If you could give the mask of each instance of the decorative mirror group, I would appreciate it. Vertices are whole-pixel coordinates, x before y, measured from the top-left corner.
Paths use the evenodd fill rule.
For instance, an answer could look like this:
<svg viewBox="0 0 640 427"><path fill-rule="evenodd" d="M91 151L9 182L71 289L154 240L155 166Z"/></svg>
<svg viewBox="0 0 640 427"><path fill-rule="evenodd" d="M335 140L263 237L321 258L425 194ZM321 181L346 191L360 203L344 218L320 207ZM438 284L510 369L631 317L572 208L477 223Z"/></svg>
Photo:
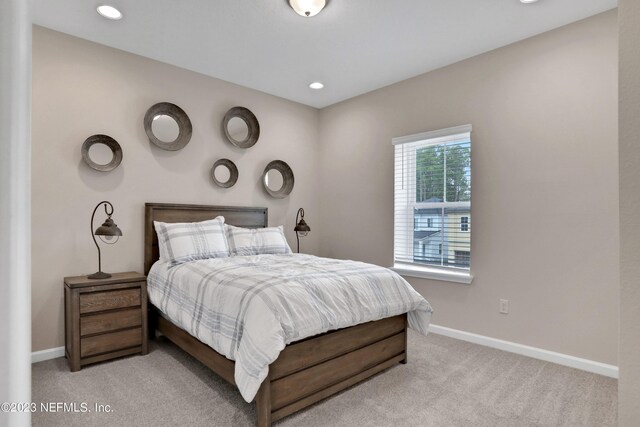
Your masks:
<svg viewBox="0 0 640 427"><path fill-rule="evenodd" d="M189 143L193 132L191 121L185 111L176 105L168 102L161 102L150 107L145 114L143 124L150 142L162 150L175 151L182 149ZM222 125L224 133L229 142L238 148L247 149L256 144L260 135L260 125L255 115L245 107L237 106L228 110L223 119ZM104 172L114 170L122 161L122 150L117 141L106 135L93 135L83 143L81 151L83 159L88 166L96 170ZM284 161L274 160L265 167L262 177L263 186L267 194L278 199L287 197L292 191L294 184L293 170ZM210 176L213 183L222 188L230 188L238 181L238 169L233 161L225 158L216 161L211 168Z"/></svg>

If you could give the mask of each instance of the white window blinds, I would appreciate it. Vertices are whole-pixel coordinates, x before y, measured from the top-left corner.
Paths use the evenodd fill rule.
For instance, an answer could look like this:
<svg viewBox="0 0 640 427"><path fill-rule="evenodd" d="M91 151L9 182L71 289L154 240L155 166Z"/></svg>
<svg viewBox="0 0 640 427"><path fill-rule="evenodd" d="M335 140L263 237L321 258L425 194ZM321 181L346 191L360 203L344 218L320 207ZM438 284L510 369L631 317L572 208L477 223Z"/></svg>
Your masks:
<svg viewBox="0 0 640 427"><path fill-rule="evenodd" d="M394 263L413 264L441 268L469 269L471 256L471 124L452 128L392 139L395 151L394 222Z"/></svg>

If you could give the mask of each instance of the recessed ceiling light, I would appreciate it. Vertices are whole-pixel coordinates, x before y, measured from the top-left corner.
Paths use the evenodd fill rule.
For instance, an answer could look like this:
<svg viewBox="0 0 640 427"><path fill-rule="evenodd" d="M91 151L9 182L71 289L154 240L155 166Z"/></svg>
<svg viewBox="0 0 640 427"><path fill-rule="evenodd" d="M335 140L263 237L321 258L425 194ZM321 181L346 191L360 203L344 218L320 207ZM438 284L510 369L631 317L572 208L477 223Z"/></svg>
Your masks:
<svg viewBox="0 0 640 427"><path fill-rule="evenodd" d="M323 88L324 86L324 84L320 82L313 82L309 84L309 87L312 89L318 90Z"/></svg>
<svg viewBox="0 0 640 427"><path fill-rule="evenodd" d="M534 3L538 1L539 0L520 0L521 3L526 4Z"/></svg>
<svg viewBox="0 0 640 427"><path fill-rule="evenodd" d="M118 20L122 18L123 16L121 12L119 10L112 6L108 5L101 5L97 7L97 12L102 16L108 19L114 20Z"/></svg>

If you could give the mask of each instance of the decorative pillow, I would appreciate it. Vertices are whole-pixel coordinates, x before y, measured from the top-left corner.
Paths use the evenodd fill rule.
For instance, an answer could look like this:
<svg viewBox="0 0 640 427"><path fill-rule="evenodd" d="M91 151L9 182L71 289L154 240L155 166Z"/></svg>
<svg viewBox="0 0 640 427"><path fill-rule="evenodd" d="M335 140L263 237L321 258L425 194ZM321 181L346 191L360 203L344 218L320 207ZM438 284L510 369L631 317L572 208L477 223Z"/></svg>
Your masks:
<svg viewBox="0 0 640 427"><path fill-rule="evenodd" d="M248 255L271 254L289 254L292 252L285 238L282 226L252 229L237 227L225 224L228 242L231 255L239 255L244 256Z"/></svg>
<svg viewBox="0 0 640 427"><path fill-rule="evenodd" d="M160 259L169 262L170 267L190 261L204 259L229 257L229 248L224 227L224 217L219 216L212 220L192 223L166 223L154 221L154 226L158 236Z"/></svg>

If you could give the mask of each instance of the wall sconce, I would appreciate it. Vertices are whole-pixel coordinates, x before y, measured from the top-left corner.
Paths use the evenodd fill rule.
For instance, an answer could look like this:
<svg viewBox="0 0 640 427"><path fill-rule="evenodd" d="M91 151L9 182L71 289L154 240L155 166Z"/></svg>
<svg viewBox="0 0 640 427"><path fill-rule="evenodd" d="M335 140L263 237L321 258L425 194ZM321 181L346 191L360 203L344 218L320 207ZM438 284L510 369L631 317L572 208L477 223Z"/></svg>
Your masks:
<svg viewBox="0 0 640 427"><path fill-rule="evenodd" d="M122 232L111 218L114 210L112 204L107 201L101 201L95 208L92 214L91 221L91 229L92 237L98 251L98 256L99 268L97 272L86 277L90 279L103 279L111 277L113 275L101 271L101 253L100 248L95 238L96 234L105 244L115 244L122 235ZM103 204L107 218L103 224L94 231L94 226L93 226L95 214L99 207Z"/></svg>
<svg viewBox="0 0 640 427"><path fill-rule="evenodd" d="M299 254L299 236L305 237L310 231L310 227L307 224L304 219L304 209L300 208L297 213L296 218L296 225L294 229L296 233L297 243L297 251Z"/></svg>
<svg viewBox="0 0 640 427"><path fill-rule="evenodd" d="M291 7L295 12L304 17L312 17L316 15L323 10L326 4L326 0L288 0Z"/></svg>

